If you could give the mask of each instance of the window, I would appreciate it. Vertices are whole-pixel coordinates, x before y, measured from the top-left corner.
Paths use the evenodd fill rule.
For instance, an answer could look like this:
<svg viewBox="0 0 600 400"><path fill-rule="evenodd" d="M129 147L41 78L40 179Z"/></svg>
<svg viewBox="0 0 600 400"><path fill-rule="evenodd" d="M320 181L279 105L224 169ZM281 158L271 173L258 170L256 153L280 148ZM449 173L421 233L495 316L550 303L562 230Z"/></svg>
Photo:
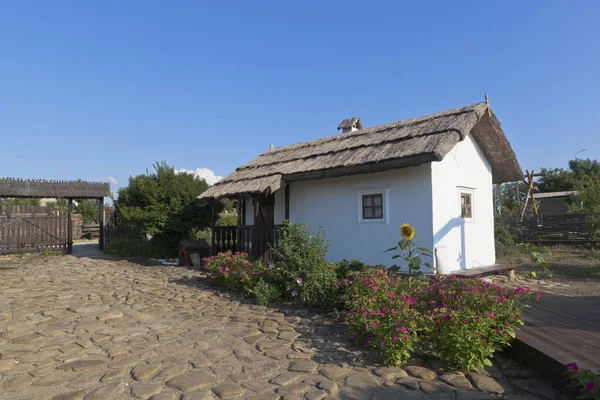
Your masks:
<svg viewBox="0 0 600 400"><path fill-rule="evenodd" d="M467 193L463 192L461 194L461 217L464 218L473 218L473 207L472 198L473 198L471 193Z"/></svg>
<svg viewBox="0 0 600 400"><path fill-rule="evenodd" d="M362 219L366 220L375 219L383 219L383 194L370 194L362 196Z"/></svg>

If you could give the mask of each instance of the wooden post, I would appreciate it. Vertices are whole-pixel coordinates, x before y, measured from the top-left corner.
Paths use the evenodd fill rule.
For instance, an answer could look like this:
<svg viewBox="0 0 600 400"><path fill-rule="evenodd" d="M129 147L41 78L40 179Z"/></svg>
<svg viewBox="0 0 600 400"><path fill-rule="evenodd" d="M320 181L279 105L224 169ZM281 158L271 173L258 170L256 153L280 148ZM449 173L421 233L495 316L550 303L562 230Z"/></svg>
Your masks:
<svg viewBox="0 0 600 400"><path fill-rule="evenodd" d="M290 198L289 200L290 192L290 184L289 181L286 185L285 190L285 220L288 221L289 221L290 215L290 209L289 204Z"/></svg>
<svg viewBox="0 0 600 400"><path fill-rule="evenodd" d="M215 249L216 245L215 238L215 234L216 212L216 205L217 201L216 199L212 199L211 204L211 254L212 256L216 255Z"/></svg>
<svg viewBox="0 0 600 400"><path fill-rule="evenodd" d="M104 250L105 245L104 224L105 226L104 219L104 215L103 198L98 198L99 204L99 246L100 250Z"/></svg>
<svg viewBox="0 0 600 400"><path fill-rule="evenodd" d="M67 231L68 229L67 236L67 252L68 254L72 254L73 250L73 227L72 214L73 198L68 198L68 226Z"/></svg>

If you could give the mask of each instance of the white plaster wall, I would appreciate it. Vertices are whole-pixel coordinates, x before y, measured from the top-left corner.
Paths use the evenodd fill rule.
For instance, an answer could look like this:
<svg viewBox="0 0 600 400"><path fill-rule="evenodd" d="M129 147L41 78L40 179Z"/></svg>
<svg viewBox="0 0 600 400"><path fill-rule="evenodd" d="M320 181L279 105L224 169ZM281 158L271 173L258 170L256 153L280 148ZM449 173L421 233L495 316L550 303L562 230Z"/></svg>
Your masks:
<svg viewBox="0 0 600 400"><path fill-rule="evenodd" d="M277 224L281 224L285 219L285 183L275 193L274 223Z"/></svg>
<svg viewBox="0 0 600 400"><path fill-rule="evenodd" d="M251 197L245 197L244 200L246 209L245 218L245 225L253 225L254 223L254 206L253 201Z"/></svg>
<svg viewBox="0 0 600 400"><path fill-rule="evenodd" d="M331 261L355 258L371 265L382 264L388 266L393 265L392 253L382 253L400 240L399 225L406 222L415 226L418 235L424 240L423 245L431 248L433 244L432 213L431 164L425 164L420 166L374 173L290 183L290 221L295 222L309 222L313 231L320 225L325 229L327 238L331 243L327 257ZM371 189L387 189L388 223L359 223L359 212L358 191ZM275 206L276 224L283 220L285 206L283 187L277 193Z"/></svg>
<svg viewBox="0 0 600 400"><path fill-rule="evenodd" d="M441 161L432 163L433 233L438 262L444 274L454 270L471 268L495 263L492 178L491 166L472 137L469 135L463 140ZM473 219L461 219L460 187L470 188L473 192Z"/></svg>

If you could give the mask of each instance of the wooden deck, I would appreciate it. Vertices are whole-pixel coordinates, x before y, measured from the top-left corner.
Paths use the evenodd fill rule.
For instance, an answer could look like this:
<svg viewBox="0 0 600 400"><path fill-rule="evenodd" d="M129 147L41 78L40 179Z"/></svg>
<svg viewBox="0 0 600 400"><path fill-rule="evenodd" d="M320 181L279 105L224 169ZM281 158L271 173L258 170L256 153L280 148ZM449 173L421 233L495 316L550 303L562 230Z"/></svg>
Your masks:
<svg viewBox="0 0 600 400"><path fill-rule="evenodd" d="M525 311L526 324L521 331L517 333L517 341L509 352L534 369L548 381L559 384L564 378L565 364L575 362L581 367L600 373L600 292L598 296L578 297L573 297L545 294L539 302Z"/></svg>

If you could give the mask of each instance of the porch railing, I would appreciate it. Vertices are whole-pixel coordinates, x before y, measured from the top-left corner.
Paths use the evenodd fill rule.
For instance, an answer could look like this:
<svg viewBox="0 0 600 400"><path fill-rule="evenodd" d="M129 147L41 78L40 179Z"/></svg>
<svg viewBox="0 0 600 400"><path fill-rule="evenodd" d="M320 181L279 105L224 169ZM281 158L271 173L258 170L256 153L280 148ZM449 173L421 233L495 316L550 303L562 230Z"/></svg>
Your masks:
<svg viewBox="0 0 600 400"><path fill-rule="evenodd" d="M245 225L241 226L216 226L214 234L214 243L213 254L230 250L234 252L238 251L248 253L251 257L266 262L273 260L272 248L276 248L280 235L280 231L281 225L268 225L264 226L258 225Z"/></svg>

